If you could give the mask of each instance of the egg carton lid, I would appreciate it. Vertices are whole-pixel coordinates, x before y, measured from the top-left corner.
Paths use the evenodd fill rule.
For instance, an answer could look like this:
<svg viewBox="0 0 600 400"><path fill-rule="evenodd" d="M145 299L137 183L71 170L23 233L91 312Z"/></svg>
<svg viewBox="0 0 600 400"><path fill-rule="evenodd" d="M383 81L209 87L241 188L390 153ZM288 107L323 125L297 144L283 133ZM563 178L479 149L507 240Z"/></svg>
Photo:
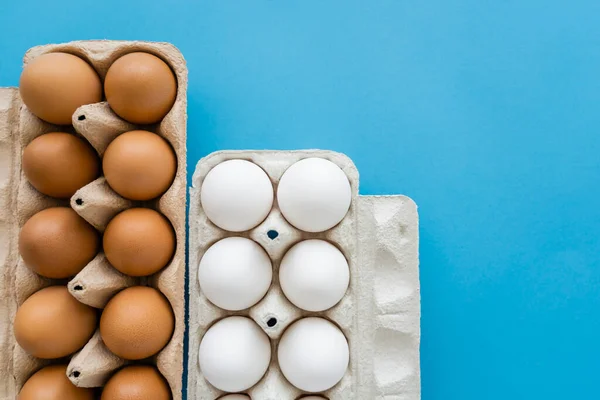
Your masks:
<svg viewBox="0 0 600 400"><path fill-rule="evenodd" d="M231 315L243 315L254 319L272 340L272 360L269 370L258 384L246 391L253 400L296 400L305 393L293 387L280 372L276 360L277 342L282 332L268 327L264 322L270 314L285 316L286 328L300 318L308 316L321 316L336 322L350 342L350 369L340 383L322 394L330 400L420 400L420 297L418 255L418 217L416 204L407 196L364 196L358 194L358 172L350 159L342 154L325 150L261 151L244 150L216 152L200 160L193 176L190 191L189 230L189 256L188 275L190 291L189 296L188 397L200 400L212 400L224 394L206 382L198 365L199 344L208 327L218 319ZM350 263L351 275L350 293L337 306L322 313L312 314L296 309L287 302L278 288L277 282L263 300L248 310L233 312L218 309L207 300L199 288L197 274L198 265L203 253L211 244L224 237L241 236L252 238L263 246L276 265L283 255L294 243L309 238L323 238L339 245ZM327 232L315 234L300 232L285 221L279 210L275 200L274 209L264 222L252 230L242 233L224 232L208 221L200 203L200 191L203 179L216 164L231 159L245 159L255 163L265 170L276 188L279 179L286 169L296 161L309 157L326 158L338 165L348 176L352 189L352 204L348 214L338 226ZM282 228L285 244L272 242L265 236L271 227Z"/></svg>

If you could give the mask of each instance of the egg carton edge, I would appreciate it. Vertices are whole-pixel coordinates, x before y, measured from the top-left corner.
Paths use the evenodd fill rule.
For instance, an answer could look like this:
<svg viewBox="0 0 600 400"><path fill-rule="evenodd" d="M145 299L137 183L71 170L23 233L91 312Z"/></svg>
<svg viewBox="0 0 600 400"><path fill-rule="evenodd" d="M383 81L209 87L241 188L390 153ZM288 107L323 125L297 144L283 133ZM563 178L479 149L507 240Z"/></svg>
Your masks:
<svg viewBox="0 0 600 400"><path fill-rule="evenodd" d="M17 265L18 255L16 251L17 224L16 219L16 192L14 182L18 181L19 155L17 151L18 141L17 137L19 112L21 101L17 88L0 88L0 155L9 161L3 167L7 167L0 179L0 243L5 246L0 255L0 326L0 374L3 378L0 382L0 399L16 399L16 382L14 378L12 356L15 343L12 320L17 308L13 293L14 289L14 271Z"/></svg>

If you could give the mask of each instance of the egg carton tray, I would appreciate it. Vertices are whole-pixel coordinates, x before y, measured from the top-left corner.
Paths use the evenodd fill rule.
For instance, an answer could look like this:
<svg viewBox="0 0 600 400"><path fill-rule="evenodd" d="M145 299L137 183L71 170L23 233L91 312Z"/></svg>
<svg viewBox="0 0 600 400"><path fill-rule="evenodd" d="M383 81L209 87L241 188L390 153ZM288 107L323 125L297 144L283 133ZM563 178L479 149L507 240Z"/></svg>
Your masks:
<svg viewBox="0 0 600 400"><path fill-rule="evenodd" d="M214 400L225 393L210 385L205 379L199 366L199 346L205 332L217 321L227 316L238 315L250 317L261 327L271 340L272 356L269 368L262 380L245 392L254 400L295 400L306 394L289 383L278 368L276 351L279 339L289 325L302 317L319 316L331 320L341 328L349 343L350 365L344 377L336 386L320 394L331 400L420 400L420 375L419 354L420 332L420 296L418 262L418 217L416 204L406 196L363 196L358 194L359 177L356 167L346 155L329 151L308 150L304 151L224 151L211 154L197 163L190 190L189 233L189 328L188 399ZM219 163L232 159L243 159L257 164L269 175L275 191L283 172L295 162L308 157L320 157L331 161L340 167L348 177L352 192L351 206L346 216L338 225L327 231L319 233L303 232L289 224L281 214L275 198L273 207L266 219L254 229L240 233L226 232L210 222L202 208L200 197L202 183L208 172ZM242 236L254 240L264 248L272 260L274 270L272 287L260 302L249 309L237 312L226 311L213 305L202 292L197 278L199 262L206 250L214 243L228 236ZM282 293L278 280L279 264L286 251L300 240L322 238L338 245L349 262L350 282L346 295L336 306L323 312L307 312L292 305ZM271 328L266 322L275 317L277 324ZM279 233L274 240L269 237L268 231Z"/></svg>
<svg viewBox="0 0 600 400"><path fill-rule="evenodd" d="M0 353L0 399L14 399L25 381L42 366L55 361L41 360L30 356L16 343L13 333L13 322L17 308L33 293L45 287L57 284L67 284L71 294L81 302L99 309L103 308L111 297L124 288L135 285L148 285L156 288L166 296L172 307L176 321L174 333L169 343L153 360L171 388L174 400L181 400L183 365L183 340L185 328L185 311L184 288L185 275L186 159L186 110L187 70L185 61L177 48L167 43L116 41L81 41L63 44L38 46L29 50L24 57L25 65L38 56L51 52L67 52L78 56L90 63L103 80L110 65L120 56L136 51L152 53L167 62L177 77L177 97L173 107L160 123L143 126L133 125L119 118L105 102L86 105L77 109L72 118L72 126L54 126L35 117L22 102L17 88L0 88ZM77 275L69 281L43 278L28 269L18 253L18 236L20 228L34 213L52 206L70 206L99 231L103 231L111 218L125 209L135 206L143 206L158 210L168 218L174 228L177 242L175 254L169 265L156 274L146 278L134 278L123 275L111 266L101 252ZM167 192L154 201L136 202L124 199L115 193L101 177L78 190L70 200L61 200L48 197L35 190L27 181L21 169L21 159L23 148L39 135L55 131L70 132L86 139L101 157L111 141L120 134L133 129L144 129L157 133L171 144L177 156L178 168L174 182ZM59 360L69 363L67 374L75 385L83 387L98 387L103 385L114 371L127 363L110 352L103 344L98 329L88 343L69 359Z"/></svg>

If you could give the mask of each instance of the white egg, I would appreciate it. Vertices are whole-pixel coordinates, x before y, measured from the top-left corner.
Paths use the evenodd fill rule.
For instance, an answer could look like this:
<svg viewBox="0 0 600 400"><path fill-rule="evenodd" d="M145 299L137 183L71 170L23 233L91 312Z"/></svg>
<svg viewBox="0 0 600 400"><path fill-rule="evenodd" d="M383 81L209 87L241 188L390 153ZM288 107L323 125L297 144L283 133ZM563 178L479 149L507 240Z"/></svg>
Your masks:
<svg viewBox="0 0 600 400"><path fill-rule="evenodd" d="M302 319L294 323L284 332L278 347L278 359L281 370L288 381L296 387L307 392L321 392L329 389L338 383L344 375L348 367L349 359L349 346L344 334L332 323L322 318L312 317Z"/></svg>
<svg viewBox="0 0 600 400"><path fill-rule="evenodd" d="M277 200L282 213L288 222L299 229L309 232L320 232L332 228L342 220L348 211L351 201L351 188L347 176L337 165L330 161L319 158L308 158L297 162L287 169L280 180L277 192Z"/></svg>
<svg viewBox="0 0 600 400"><path fill-rule="evenodd" d="M345 294L349 284L349 267L346 259L337 247L326 241L313 239L300 242L293 246L285 255L280 265L279 278L281 287L285 295L293 304L302 309L313 312L322 311L330 308L339 302Z"/></svg>
<svg viewBox="0 0 600 400"><path fill-rule="evenodd" d="M241 237L228 237L215 243L206 251L199 264L198 271L198 280L202 291L211 302L220 308L233 311L243 310L254 305L265 295L269 288L272 280L272 266L270 258L262 247L252 240Z"/></svg>
<svg viewBox="0 0 600 400"><path fill-rule="evenodd" d="M228 231L239 232L254 228L264 220L272 208L274 194L272 184L267 174L255 164L245 160L228 160L217 165L207 174L202 184L201 193L201 204L209 220L219 227Z"/></svg>
<svg viewBox="0 0 600 400"><path fill-rule="evenodd" d="M246 390L256 384L266 372L270 362L271 354L271 346L268 337L255 322L246 317L232 316L221 320L208 329L201 341L199 351L199 365L205 379L212 385L218 389L227 392L238 392Z"/></svg>
<svg viewBox="0 0 600 400"><path fill-rule="evenodd" d="M249 400L250 398L250 397L246 395L236 394L232 394L228 395L223 396L225 397L221 397L217 400Z"/></svg>

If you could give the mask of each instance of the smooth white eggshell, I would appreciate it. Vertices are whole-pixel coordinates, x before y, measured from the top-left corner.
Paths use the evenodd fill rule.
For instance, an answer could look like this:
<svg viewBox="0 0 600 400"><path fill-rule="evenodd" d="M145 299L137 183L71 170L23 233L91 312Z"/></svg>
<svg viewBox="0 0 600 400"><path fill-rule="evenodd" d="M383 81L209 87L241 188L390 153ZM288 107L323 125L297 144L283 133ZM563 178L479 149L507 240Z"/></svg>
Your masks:
<svg viewBox="0 0 600 400"><path fill-rule="evenodd" d="M321 392L329 389L338 383L344 375L348 367L349 359L349 348L347 340L341 331L332 323L322 318L313 317L302 319L294 323L284 332L278 347L278 359L281 370L288 381L296 387L307 392Z"/></svg>
<svg viewBox="0 0 600 400"><path fill-rule="evenodd" d="M277 199L281 212L288 222L297 228L309 232L319 232L327 230L338 224L344 217L348 211L351 201L351 188L347 176L337 165L330 161L320 158L308 158L296 162L286 170L281 178L277 191Z"/></svg>
<svg viewBox="0 0 600 400"><path fill-rule="evenodd" d="M314 312L326 310L338 303L343 297L349 285L349 267L346 259L339 249L327 241L313 239L300 242L293 246L285 255L281 262L279 273L280 286L285 295L293 304L302 309Z"/></svg>
<svg viewBox="0 0 600 400"><path fill-rule="evenodd" d="M225 397L221 397L217 400L249 400L250 398L250 397L246 395L236 394L232 394L228 395L223 396Z"/></svg>
<svg viewBox="0 0 600 400"><path fill-rule="evenodd" d="M246 317L232 316L221 320L208 329L201 341L199 349L199 363L202 373L207 381L216 388L226 392L238 392L246 390L256 384L266 372L270 362L271 354L271 346L268 337L255 322Z"/></svg>
<svg viewBox="0 0 600 400"><path fill-rule="evenodd" d="M198 273L198 280L202 291L211 302L220 308L233 311L242 310L250 307L257 303L267 292L272 280L272 265L269 257L262 247L252 240L241 237L228 237L213 244L204 254L199 264Z"/></svg>
<svg viewBox="0 0 600 400"><path fill-rule="evenodd" d="M272 184L266 172L255 164L245 160L229 160L219 164L209 171L202 184L201 191L201 203L204 211L211 222L223 229L234 232L246 231L255 227L263 221L271 210L274 196Z"/></svg>

